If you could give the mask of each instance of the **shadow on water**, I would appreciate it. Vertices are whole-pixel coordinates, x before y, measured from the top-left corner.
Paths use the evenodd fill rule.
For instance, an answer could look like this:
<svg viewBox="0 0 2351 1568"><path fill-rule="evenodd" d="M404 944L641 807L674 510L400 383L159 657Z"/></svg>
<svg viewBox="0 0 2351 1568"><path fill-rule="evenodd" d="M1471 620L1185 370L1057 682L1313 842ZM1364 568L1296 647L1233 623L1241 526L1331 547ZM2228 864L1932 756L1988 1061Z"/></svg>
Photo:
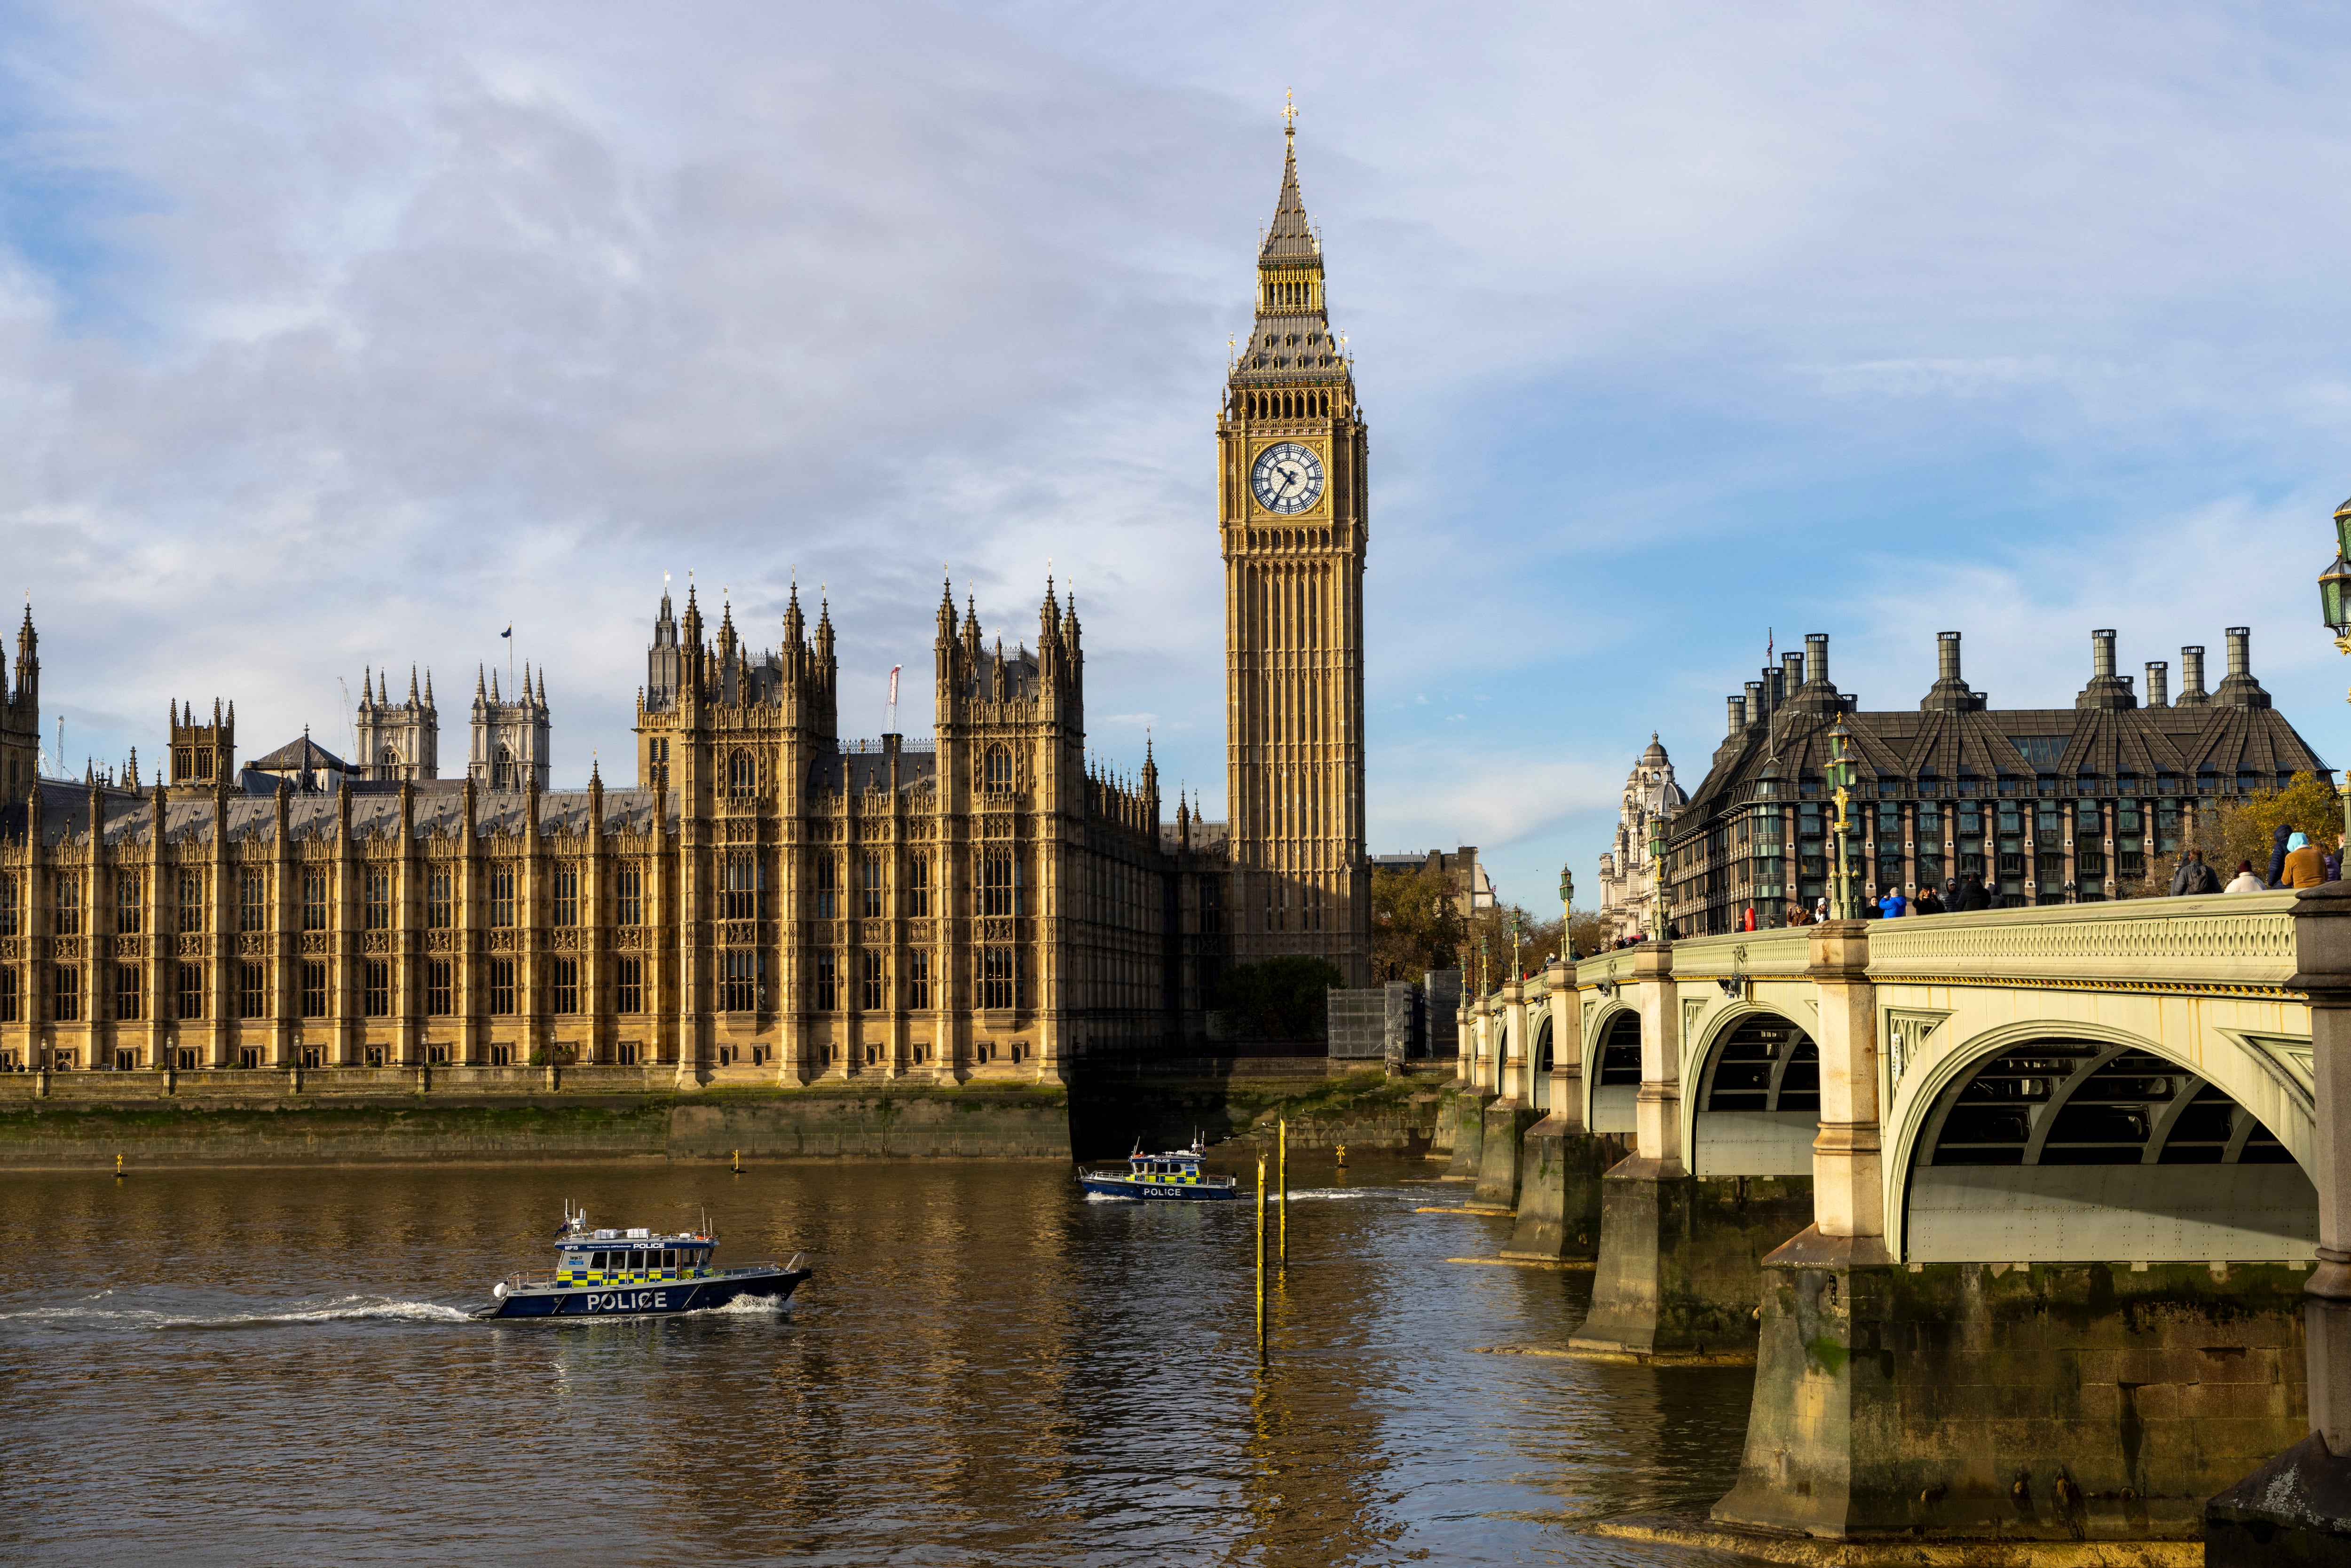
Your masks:
<svg viewBox="0 0 2351 1568"><path fill-rule="evenodd" d="M0 1296L0 1416L9 1435L12 1507L0 1512L0 1556L216 1562L598 1561L1061 1564L1660 1562L1661 1553L1580 1533L1580 1522L1617 1511L1701 1508L1729 1487L1743 1432L1750 1375L1741 1370L1654 1372L1484 1350L1560 1343L1584 1310L1589 1275L1448 1264L1499 1245L1500 1221L1419 1215L1426 1166L1361 1159L1350 1174L1296 1161L1289 1268L1273 1280L1264 1363L1254 1337L1250 1205L1087 1204L1061 1169L1029 1164L769 1166L742 1175L677 1167L217 1171L12 1177L0 1205L0 1247L16 1265ZM663 1318L483 1325L462 1316L497 1276L542 1262L565 1199L606 1224L717 1225L731 1262L807 1252L818 1273L790 1307Z"/></svg>

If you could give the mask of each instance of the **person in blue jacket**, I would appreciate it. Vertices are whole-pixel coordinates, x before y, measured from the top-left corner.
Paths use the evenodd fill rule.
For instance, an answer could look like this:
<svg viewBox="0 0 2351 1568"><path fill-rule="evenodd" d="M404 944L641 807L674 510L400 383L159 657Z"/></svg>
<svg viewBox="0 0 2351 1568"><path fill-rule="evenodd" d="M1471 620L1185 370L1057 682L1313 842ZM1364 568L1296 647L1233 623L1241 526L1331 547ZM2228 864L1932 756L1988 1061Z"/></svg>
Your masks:
<svg viewBox="0 0 2351 1568"><path fill-rule="evenodd" d="M1902 917L1907 911L1907 902L1903 897L1898 884L1889 884L1885 896L1879 902L1881 915L1886 918Z"/></svg>

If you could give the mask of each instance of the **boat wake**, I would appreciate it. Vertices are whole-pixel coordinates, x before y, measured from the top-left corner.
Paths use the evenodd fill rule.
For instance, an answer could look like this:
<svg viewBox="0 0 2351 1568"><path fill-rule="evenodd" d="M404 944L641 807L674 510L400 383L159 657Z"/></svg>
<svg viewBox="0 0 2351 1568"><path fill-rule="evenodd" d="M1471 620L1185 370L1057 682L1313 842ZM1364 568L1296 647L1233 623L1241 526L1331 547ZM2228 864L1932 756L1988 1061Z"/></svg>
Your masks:
<svg viewBox="0 0 2351 1568"><path fill-rule="evenodd" d="M350 1295L310 1305L272 1311L259 1306L208 1311L106 1303L114 1293L109 1291L80 1303L0 1311L0 1325L29 1331L89 1329L145 1332L263 1328L346 1322L463 1322L469 1320L465 1311L435 1302L371 1295Z"/></svg>
<svg viewBox="0 0 2351 1568"><path fill-rule="evenodd" d="M1368 1198L1376 1196L1373 1189L1352 1187L1292 1189L1289 1195L1290 1201L1313 1200L1356 1200Z"/></svg>

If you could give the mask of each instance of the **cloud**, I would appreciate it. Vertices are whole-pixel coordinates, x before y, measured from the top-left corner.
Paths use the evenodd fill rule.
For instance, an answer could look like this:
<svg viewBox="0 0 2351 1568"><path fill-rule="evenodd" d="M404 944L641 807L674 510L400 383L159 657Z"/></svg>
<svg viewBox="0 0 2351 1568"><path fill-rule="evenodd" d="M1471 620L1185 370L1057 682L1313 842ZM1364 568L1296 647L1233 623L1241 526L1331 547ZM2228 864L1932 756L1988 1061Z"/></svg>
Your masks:
<svg viewBox="0 0 2351 1568"><path fill-rule="evenodd" d="M1374 497L1365 649L1372 846L1477 840L1517 888L1598 854L1623 772L1654 728L1695 775L1766 629L1833 632L1845 676L1871 700L1907 704L1931 676L1933 631L1963 628L1972 673L2000 700L2064 701L2090 625L2117 625L2134 659L2246 623L2283 706L2332 722L2337 680L2305 604L2351 420L2341 355L2351 141L2332 110L2351 26L2330 14L2158 5L2124 26L2093 5L1484 6L1474 20L1387 5L1203 6L418 4L381 8L102 1L0 16L0 537L36 596L48 699L75 752L155 751L166 699L237 698L247 753L344 723L337 676L429 662L450 691L506 624L549 677L559 779L624 739L661 572L686 573L762 643L791 591L827 597L842 640L844 728L879 728L889 665L922 669L944 566L1008 642L1032 629L1048 562L1082 607L1101 744L1122 753L1148 714L1163 775L1214 784L1225 766L1213 426L1227 335L1245 325L1253 243L1274 196L1280 93L1298 90L1301 171L1371 417Z"/></svg>

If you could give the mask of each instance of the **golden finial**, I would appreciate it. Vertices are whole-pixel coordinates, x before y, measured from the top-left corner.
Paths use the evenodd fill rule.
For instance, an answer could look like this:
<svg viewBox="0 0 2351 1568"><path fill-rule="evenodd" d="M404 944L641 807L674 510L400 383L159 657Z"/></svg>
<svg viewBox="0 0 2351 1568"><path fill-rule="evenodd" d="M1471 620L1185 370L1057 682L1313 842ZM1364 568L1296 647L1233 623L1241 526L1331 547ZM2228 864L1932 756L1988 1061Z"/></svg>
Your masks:
<svg viewBox="0 0 2351 1568"><path fill-rule="evenodd" d="M1295 106L1292 92L1289 89L1285 89L1285 104L1282 113L1285 123L1285 135L1294 135L1295 120L1298 111Z"/></svg>

